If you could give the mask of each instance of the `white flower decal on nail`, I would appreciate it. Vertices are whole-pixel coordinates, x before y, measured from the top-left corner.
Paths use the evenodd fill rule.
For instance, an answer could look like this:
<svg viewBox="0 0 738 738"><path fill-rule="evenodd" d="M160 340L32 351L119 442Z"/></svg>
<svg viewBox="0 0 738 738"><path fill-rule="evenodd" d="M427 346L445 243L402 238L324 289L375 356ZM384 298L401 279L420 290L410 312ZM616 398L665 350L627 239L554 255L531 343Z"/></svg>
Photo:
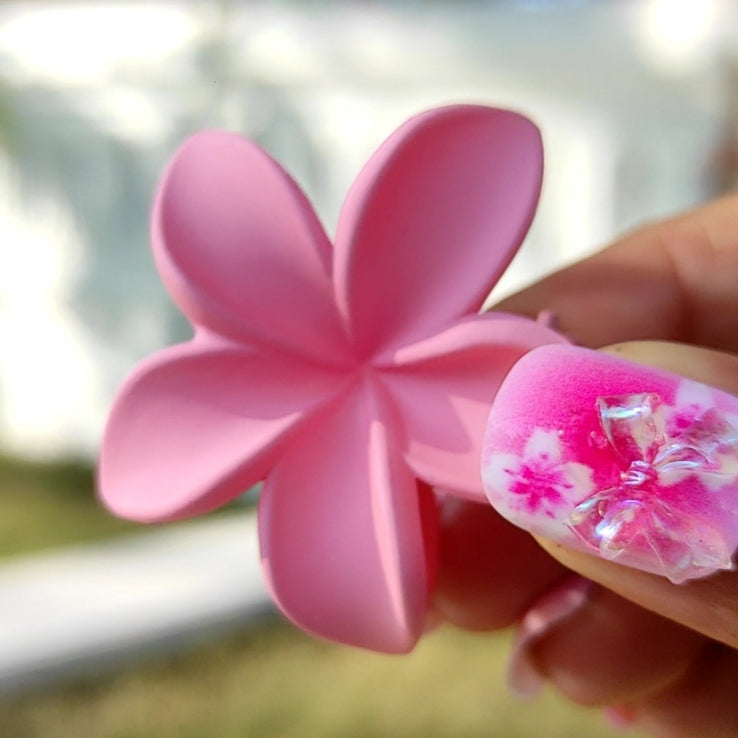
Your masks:
<svg viewBox="0 0 738 738"><path fill-rule="evenodd" d="M544 515L550 518L565 518L565 511L570 508L573 499L592 488L590 469L581 464L562 461L560 441L556 432L537 429L528 440L522 457L512 454L495 454L485 467L484 478L488 489L497 490L506 496L506 505L514 513L526 516Z"/></svg>

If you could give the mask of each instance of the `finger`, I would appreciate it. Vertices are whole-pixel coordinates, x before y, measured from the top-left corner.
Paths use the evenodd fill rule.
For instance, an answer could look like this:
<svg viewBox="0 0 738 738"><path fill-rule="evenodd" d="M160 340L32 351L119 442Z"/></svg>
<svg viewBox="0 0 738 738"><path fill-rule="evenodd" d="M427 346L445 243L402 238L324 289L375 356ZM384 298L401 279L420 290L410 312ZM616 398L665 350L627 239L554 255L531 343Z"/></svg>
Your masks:
<svg viewBox="0 0 738 738"><path fill-rule="evenodd" d="M678 738L692 738L699 735L721 738L738 735L738 704L735 699L735 684L738 677L738 654L670 621L648 612L604 589L595 588L584 604L527 646L525 655L537 672L572 700L587 705L617 705L618 712L654 734ZM540 606L534 605L523 621L537 617Z"/></svg>
<svg viewBox="0 0 738 738"><path fill-rule="evenodd" d="M539 540L544 549L568 568L601 584L631 601L725 644L738 648L738 573L731 571L717 574L705 579L694 580L682 585L675 585L662 577L628 568L590 555L575 551L547 540ZM694 347L651 343L647 344L623 344L610 349L622 357L658 366L727 391L738 392L738 357ZM738 511L727 511L731 516Z"/></svg>
<svg viewBox="0 0 738 738"><path fill-rule="evenodd" d="M738 678L738 653L712 643L704 650L699 658L695 660L686 674L671 686L641 703L626 708L639 725L655 735L673 738L693 738L697 736L708 736L712 738L734 738L738 733L738 703L735 697Z"/></svg>
<svg viewBox="0 0 738 738"><path fill-rule="evenodd" d="M738 271L738 194L733 194L666 222L644 227L589 258L554 274L533 286L505 300L497 308L535 317L541 310L550 310L556 318L558 328L577 344L593 347L634 339L660 339L681 341L729 351L738 351L738 291L735 284Z"/></svg>
<svg viewBox="0 0 738 738"><path fill-rule="evenodd" d="M726 275L735 274L738 267L738 194L661 225L646 227L591 258L569 268L504 301L499 308L532 316L547 308L556 314L559 329L581 344L592 346L633 338L655 336L704 342L710 345L729 347L738 341L738 330L730 328L732 316L738 315L738 295L731 284L725 288ZM539 567L547 567L545 557L528 552L523 538L514 534L504 547L497 544L499 531L506 529L495 516L484 516L474 504L463 502L444 524L440 582L436 606L450 620L466 627L487 627L507 620L520 603L514 592L506 610L492 591L493 574L505 576L501 561L530 561L517 585L525 598L545 582L552 584L561 573L558 569L538 577ZM705 285L710 285L714 299L704 294ZM525 576L535 577L530 588L525 583ZM490 534L483 532L489 523Z"/></svg>
<svg viewBox="0 0 738 738"><path fill-rule="evenodd" d="M670 686L684 675L704 644L705 639L686 628L645 610L613 593L590 583L587 597L579 599L577 607L547 627L547 613L552 611L549 603L536 603L527 613L521 624L511 662L510 675L513 688L518 687L518 677L522 677L524 690L532 691L538 686L531 676L531 672L553 684L570 699L587 705L606 705L642 701ZM532 627L532 637L526 636ZM543 599L550 600L551 593Z"/></svg>
<svg viewBox="0 0 738 738"><path fill-rule="evenodd" d="M733 394L738 394L738 356L721 351L690 345L657 341L634 341L604 347L602 351L637 363L655 367L678 374Z"/></svg>
<svg viewBox="0 0 738 738"><path fill-rule="evenodd" d="M532 600L562 577L563 567L557 565L535 545L526 533L509 525L492 508L465 501L447 500L441 526L439 579L433 605L435 614L461 627L474 630L498 628L511 624ZM654 345L644 343L615 346L612 351L645 363L651 363L669 369L680 367L683 374L687 354L701 358L690 362L690 370L694 378L728 390L734 385L738 376L734 357L717 352L667 344Z"/></svg>
<svg viewBox="0 0 738 738"><path fill-rule="evenodd" d="M714 574L711 578L675 585L661 577L629 568L569 549L547 540L539 539L540 545L553 557L570 570L602 585L634 603L734 648L738 648L738 581L735 572Z"/></svg>
<svg viewBox="0 0 738 738"><path fill-rule="evenodd" d="M458 626L471 630L489 630L508 626L520 617L530 603L567 573L565 568L545 553L527 533L510 525L491 506L447 497L442 511L439 543L440 559L438 578L432 605L434 615Z"/></svg>

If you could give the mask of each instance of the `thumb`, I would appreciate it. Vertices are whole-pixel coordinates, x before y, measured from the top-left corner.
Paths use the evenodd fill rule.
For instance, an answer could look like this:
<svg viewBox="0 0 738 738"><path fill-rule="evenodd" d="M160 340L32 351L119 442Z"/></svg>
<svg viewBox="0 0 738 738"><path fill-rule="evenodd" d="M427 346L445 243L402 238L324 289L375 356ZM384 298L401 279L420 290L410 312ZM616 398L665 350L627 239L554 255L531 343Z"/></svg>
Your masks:
<svg viewBox="0 0 738 738"><path fill-rule="evenodd" d="M738 546L738 398L729 393L738 393L738 357L697 347L657 342L636 342L611 346L601 353L573 347L539 348L520 361L506 379L494 403L486 438L483 471L488 496L500 513L535 535L542 547L563 565L648 609L731 646L738 647L738 574L732 571L731 557Z"/></svg>

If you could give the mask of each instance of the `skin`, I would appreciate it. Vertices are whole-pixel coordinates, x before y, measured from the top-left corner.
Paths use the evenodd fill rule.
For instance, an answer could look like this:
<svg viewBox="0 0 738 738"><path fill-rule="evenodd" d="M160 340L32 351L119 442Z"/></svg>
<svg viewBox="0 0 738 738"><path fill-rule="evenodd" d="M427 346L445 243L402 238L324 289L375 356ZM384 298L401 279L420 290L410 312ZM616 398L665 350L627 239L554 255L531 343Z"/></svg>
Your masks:
<svg viewBox="0 0 738 738"><path fill-rule="evenodd" d="M678 586L661 578L568 550L550 541L539 541L507 524L488 506L454 500L443 514L440 548L442 559L433 611L442 619L471 630L497 629L515 623L539 596L574 571L597 584L586 606L537 641L531 655L540 674L575 702L594 705L617 705L651 734L671 738L738 736L738 650L738 570ZM660 367L738 395L738 195L731 195L678 217L637 230L595 255L549 277L498 305L498 309L534 317L544 308L553 312L559 329L578 344L611 352L631 360Z"/></svg>

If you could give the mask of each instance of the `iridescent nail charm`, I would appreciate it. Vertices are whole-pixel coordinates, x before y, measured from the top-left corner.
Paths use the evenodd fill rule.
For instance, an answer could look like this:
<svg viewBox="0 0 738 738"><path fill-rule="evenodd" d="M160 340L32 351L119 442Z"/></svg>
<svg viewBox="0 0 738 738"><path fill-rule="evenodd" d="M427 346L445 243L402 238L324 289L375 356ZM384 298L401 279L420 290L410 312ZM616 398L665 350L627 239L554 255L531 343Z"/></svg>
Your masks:
<svg viewBox="0 0 738 738"><path fill-rule="evenodd" d="M665 575L674 582L680 582L715 570L731 568L731 549L716 528L687 511L689 494L720 495L720 486L731 483L731 469L738 461L738 447L736 431L716 408L699 413L682 428L677 420L681 414L677 408L666 408L657 394L639 394L620 397L598 397L597 408L603 432L623 461L618 481L612 486L596 492L578 503L570 514L568 524L575 534L607 559L614 560L629 547L644 545L651 549L660 562ZM678 489L681 484L686 485L686 491Z"/></svg>
<svg viewBox="0 0 738 738"><path fill-rule="evenodd" d="M571 347L537 349L514 366L496 397L486 436L482 472L488 498L503 515L529 531L625 564L663 575L677 583L732 567L731 557L738 543L738 398L695 382L598 353ZM550 389L555 378L555 393Z"/></svg>

